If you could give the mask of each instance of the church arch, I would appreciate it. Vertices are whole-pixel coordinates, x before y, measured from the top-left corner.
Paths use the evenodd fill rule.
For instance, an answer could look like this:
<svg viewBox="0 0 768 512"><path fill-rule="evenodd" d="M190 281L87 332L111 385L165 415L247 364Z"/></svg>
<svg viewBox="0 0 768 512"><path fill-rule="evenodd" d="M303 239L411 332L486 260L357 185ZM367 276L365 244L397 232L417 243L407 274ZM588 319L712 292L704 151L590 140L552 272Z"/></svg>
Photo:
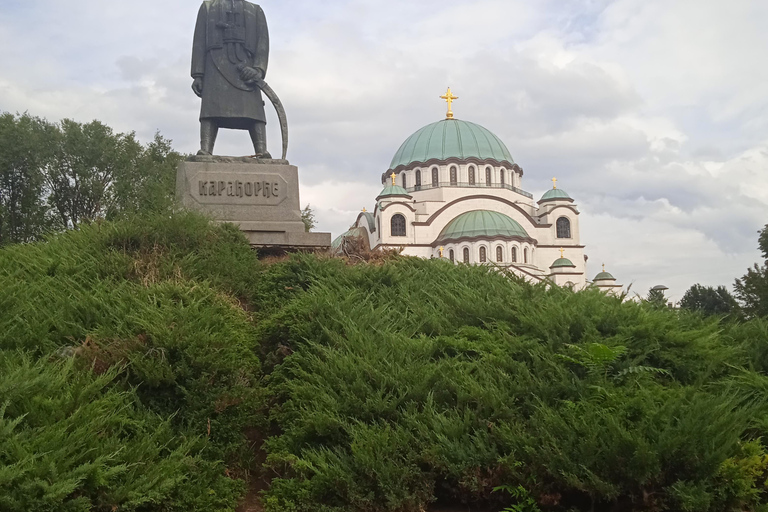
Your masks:
<svg viewBox="0 0 768 512"><path fill-rule="evenodd" d="M457 186L458 183L457 168L456 166L451 166L450 171L450 185L453 186Z"/></svg>
<svg viewBox="0 0 768 512"><path fill-rule="evenodd" d="M422 183L422 179L421 172L418 168L415 173L415 185L417 190L421 188Z"/></svg>
<svg viewBox="0 0 768 512"><path fill-rule="evenodd" d="M492 170L490 166L486 168L486 186L491 188L492 184Z"/></svg>
<svg viewBox="0 0 768 512"><path fill-rule="evenodd" d="M474 166L470 166L468 171L469 173L469 185L473 187L476 183L476 175L475 168Z"/></svg>
<svg viewBox="0 0 768 512"><path fill-rule="evenodd" d="M470 262L470 251L468 247L465 247L463 250L463 261L465 264L469 264Z"/></svg>
<svg viewBox="0 0 768 512"><path fill-rule="evenodd" d="M528 264L528 248L525 248L523 252L524 256L524 261L522 261L526 264Z"/></svg>
<svg viewBox="0 0 768 512"><path fill-rule="evenodd" d="M455 263L455 254L453 249L452 249L450 250L449 251L449 258L452 263Z"/></svg>
<svg viewBox="0 0 768 512"><path fill-rule="evenodd" d="M439 171L437 167L433 167L432 170L432 186L436 188L439 186Z"/></svg>
<svg viewBox="0 0 768 512"><path fill-rule="evenodd" d="M512 250L512 263L517 263L518 259L518 251L517 247L513 247Z"/></svg>
<svg viewBox="0 0 768 512"><path fill-rule="evenodd" d="M572 237L571 234L571 224L570 220L566 217L560 217L556 222L556 226L557 238L563 238L567 239Z"/></svg>
<svg viewBox="0 0 768 512"><path fill-rule="evenodd" d="M486 263L487 261L487 250L485 246L481 246L479 249L479 262L482 263Z"/></svg>
<svg viewBox="0 0 768 512"><path fill-rule="evenodd" d="M391 219L391 236L396 237L406 237L406 221L405 217L401 214L394 214Z"/></svg>
<svg viewBox="0 0 768 512"><path fill-rule="evenodd" d="M500 174L500 185L503 187L505 187L505 173L506 173L505 169L501 169Z"/></svg>
<svg viewBox="0 0 768 512"><path fill-rule="evenodd" d="M504 259L504 251L503 247L500 245L496 247L496 261L499 263L503 263Z"/></svg>
<svg viewBox="0 0 768 512"><path fill-rule="evenodd" d="M402 174L402 188L407 189L407 179L406 174L404 171Z"/></svg>

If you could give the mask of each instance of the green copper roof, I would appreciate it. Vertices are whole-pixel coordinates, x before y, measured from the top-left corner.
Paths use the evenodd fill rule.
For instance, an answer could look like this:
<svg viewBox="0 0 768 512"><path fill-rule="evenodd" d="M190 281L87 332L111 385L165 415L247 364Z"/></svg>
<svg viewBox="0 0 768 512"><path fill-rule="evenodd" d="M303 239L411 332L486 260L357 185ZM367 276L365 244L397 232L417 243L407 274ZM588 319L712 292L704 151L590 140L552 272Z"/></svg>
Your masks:
<svg viewBox="0 0 768 512"><path fill-rule="evenodd" d="M572 262L572 261L566 258L560 258L554 262L550 268L572 267L576 267L575 266Z"/></svg>
<svg viewBox="0 0 768 512"><path fill-rule="evenodd" d="M594 279L594 281L598 281L609 280L615 281L615 279L610 273L606 272L600 272Z"/></svg>
<svg viewBox="0 0 768 512"><path fill-rule="evenodd" d="M352 238L368 236L364 228L356 227L352 227L352 228L335 239L332 243L332 249L334 252L338 251L341 247L344 240L348 238Z"/></svg>
<svg viewBox="0 0 768 512"><path fill-rule="evenodd" d="M509 237L530 238L524 228L515 220L503 214L497 212L484 210L478 210L465 213L452 220L443 230L438 238L436 243L446 243L450 241L464 238L485 237L483 238Z"/></svg>
<svg viewBox="0 0 768 512"><path fill-rule="evenodd" d="M561 199L571 199L567 192L561 189L551 189L545 193L542 197L540 201L552 200Z"/></svg>
<svg viewBox="0 0 768 512"><path fill-rule="evenodd" d="M374 232L375 230L375 219L374 215L370 212L363 212L363 215L366 219L367 220L370 232Z"/></svg>
<svg viewBox="0 0 768 512"><path fill-rule="evenodd" d="M406 189L398 185L388 184L382 191L377 198L378 199L383 197L392 196L408 196L410 197Z"/></svg>
<svg viewBox="0 0 768 512"><path fill-rule="evenodd" d="M390 165L390 169L416 162L426 162L433 159L444 160L451 158L466 159L472 157L483 160L492 159L502 162L515 163L508 149L500 139L482 126L469 122L453 119L447 119L429 125L417 131L404 142L394 157Z"/></svg>

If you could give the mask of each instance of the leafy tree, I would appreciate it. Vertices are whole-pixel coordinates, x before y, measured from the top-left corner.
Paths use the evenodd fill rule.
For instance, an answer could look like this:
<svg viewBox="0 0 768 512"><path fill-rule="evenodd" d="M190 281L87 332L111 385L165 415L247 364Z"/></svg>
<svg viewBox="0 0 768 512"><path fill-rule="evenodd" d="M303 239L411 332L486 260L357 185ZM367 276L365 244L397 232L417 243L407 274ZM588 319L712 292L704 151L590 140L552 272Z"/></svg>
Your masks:
<svg viewBox="0 0 768 512"><path fill-rule="evenodd" d="M173 208L175 172L182 156L172 149L170 141L157 134L152 142L144 147L133 134L116 133L98 120L85 124L66 119L59 124L26 115L0 114L0 244L33 241L46 230L77 228L81 223L103 218L115 218L124 214L169 211Z"/></svg>
<svg viewBox="0 0 768 512"><path fill-rule="evenodd" d="M646 302L657 308L664 308L667 304L667 299L665 295L664 290L656 288L652 288L649 292L646 298Z"/></svg>
<svg viewBox="0 0 768 512"><path fill-rule="evenodd" d="M763 265L756 264L751 268L747 270L747 274L736 280L734 287L736 297L740 303L746 315L753 317L756 316L764 317L768 316L768 269L766 265L768 262L768 224L760 233L759 240L759 247L765 260Z"/></svg>
<svg viewBox="0 0 768 512"><path fill-rule="evenodd" d="M311 210L311 205L308 204L301 212L301 217L304 224L306 232L309 232L316 227L316 221L314 213L312 209Z"/></svg>
<svg viewBox="0 0 768 512"><path fill-rule="evenodd" d="M43 167L48 156L44 139L46 126L44 122L27 114L18 117L11 114L0 114L0 245L11 243L28 242L33 240L47 227L46 210L44 202L45 193Z"/></svg>
<svg viewBox="0 0 768 512"><path fill-rule="evenodd" d="M738 306L736 300L724 286L715 287L706 287L699 284L695 284L686 292L681 301L680 305L682 309L701 312L706 315L726 315L732 313Z"/></svg>

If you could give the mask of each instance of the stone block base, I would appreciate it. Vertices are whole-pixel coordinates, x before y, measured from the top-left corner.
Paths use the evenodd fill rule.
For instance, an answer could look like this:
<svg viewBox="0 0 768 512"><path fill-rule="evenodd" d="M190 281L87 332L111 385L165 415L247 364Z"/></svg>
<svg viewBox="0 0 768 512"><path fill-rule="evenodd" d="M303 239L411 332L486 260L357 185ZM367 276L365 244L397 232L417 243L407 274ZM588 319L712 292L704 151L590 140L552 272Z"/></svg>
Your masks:
<svg viewBox="0 0 768 512"><path fill-rule="evenodd" d="M248 158L211 157L193 157L180 165L177 171L176 197L184 207L204 213L216 221L237 224L253 246L292 249L328 249L331 244L331 233L306 233L301 217L298 180L298 169L281 160L259 160Z"/></svg>

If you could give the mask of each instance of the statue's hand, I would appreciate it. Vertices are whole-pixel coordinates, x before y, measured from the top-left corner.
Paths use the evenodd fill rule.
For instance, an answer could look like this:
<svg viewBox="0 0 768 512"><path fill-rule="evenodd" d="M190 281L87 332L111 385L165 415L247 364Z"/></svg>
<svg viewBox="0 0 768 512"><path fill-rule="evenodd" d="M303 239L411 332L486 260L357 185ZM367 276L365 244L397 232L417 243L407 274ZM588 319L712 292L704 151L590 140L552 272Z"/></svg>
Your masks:
<svg viewBox="0 0 768 512"><path fill-rule="evenodd" d="M193 82L192 87L192 89L194 92L198 97L202 97L203 87L203 79L200 77L196 77Z"/></svg>
<svg viewBox="0 0 768 512"><path fill-rule="evenodd" d="M245 67L240 71L241 78L244 82L249 83L255 82L262 79L264 75L260 69L252 67Z"/></svg>

